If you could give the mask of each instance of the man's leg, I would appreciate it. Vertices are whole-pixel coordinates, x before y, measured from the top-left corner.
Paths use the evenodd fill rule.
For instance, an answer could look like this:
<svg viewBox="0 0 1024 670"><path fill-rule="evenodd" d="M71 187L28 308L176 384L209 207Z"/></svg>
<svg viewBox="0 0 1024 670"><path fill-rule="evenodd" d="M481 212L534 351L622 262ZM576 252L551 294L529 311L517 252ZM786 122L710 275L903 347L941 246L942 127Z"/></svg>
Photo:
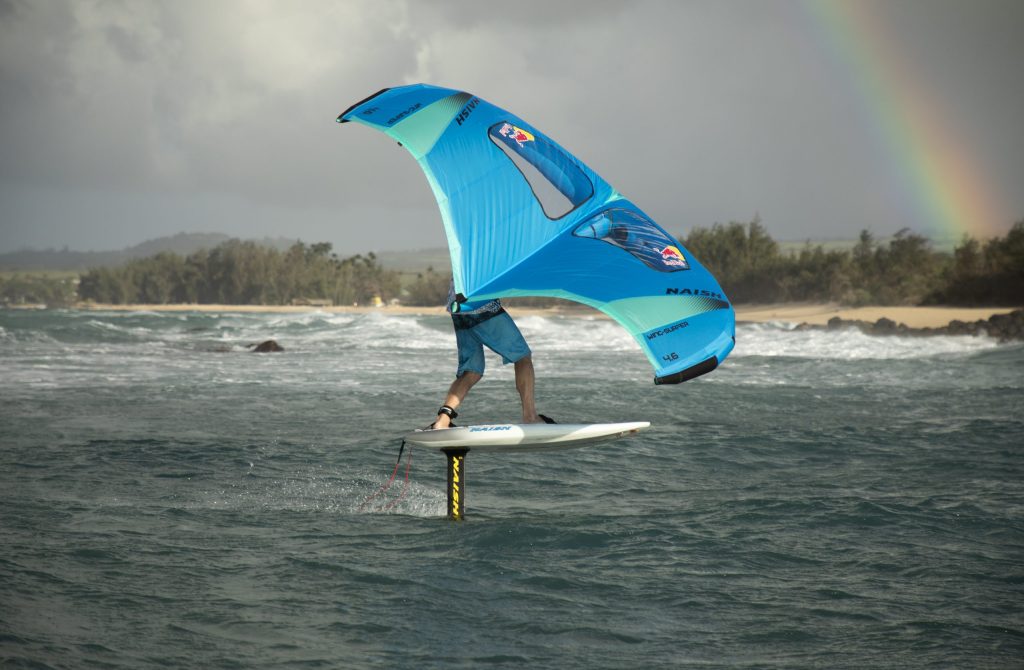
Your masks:
<svg viewBox="0 0 1024 670"><path fill-rule="evenodd" d="M483 378L481 374L471 371L466 371L454 380L448 391L444 404L450 407L454 410L459 406L471 388ZM438 429L448 428L451 423L451 418L445 414L439 413L432 427Z"/></svg>
<svg viewBox="0 0 1024 670"><path fill-rule="evenodd" d="M515 362L515 377L516 387L520 395L522 403L522 417L523 423L538 423L542 422L536 411L534 395L535 377L531 356L527 355Z"/></svg>

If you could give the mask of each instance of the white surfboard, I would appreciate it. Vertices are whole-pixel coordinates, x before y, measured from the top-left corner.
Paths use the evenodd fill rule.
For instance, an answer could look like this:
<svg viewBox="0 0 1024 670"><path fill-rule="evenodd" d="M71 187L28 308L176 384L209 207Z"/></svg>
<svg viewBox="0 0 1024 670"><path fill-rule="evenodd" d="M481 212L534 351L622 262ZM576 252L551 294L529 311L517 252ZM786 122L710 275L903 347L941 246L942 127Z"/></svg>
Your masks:
<svg viewBox="0 0 1024 670"><path fill-rule="evenodd" d="M634 434L650 426L650 422L640 422L585 424L504 424L461 426L455 428L418 430L404 436L404 440L409 444L439 449L464 448L474 451L504 452L572 448L600 441L611 440Z"/></svg>

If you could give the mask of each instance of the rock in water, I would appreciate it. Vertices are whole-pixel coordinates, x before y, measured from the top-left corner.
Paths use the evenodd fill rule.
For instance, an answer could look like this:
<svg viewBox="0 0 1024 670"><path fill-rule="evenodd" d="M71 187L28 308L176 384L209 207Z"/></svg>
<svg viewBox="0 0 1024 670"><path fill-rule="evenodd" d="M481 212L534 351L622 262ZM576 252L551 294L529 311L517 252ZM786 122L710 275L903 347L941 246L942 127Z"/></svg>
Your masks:
<svg viewBox="0 0 1024 670"><path fill-rule="evenodd" d="M275 340L267 340L258 344L254 343L246 346L251 349L253 353L264 353L283 352L284 348L279 345Z"/></svg>

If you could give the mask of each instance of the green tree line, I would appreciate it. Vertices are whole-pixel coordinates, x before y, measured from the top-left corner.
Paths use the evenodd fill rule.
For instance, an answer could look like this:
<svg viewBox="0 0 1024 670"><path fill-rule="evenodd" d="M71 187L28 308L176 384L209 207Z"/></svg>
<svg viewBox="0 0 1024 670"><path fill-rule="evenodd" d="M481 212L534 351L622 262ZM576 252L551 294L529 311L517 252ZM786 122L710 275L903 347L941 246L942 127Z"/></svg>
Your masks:
<svg viewBox="0 0 1024 670"><path fill-rule="evenodd" d="M935 251L928 239L904 229L886 242L877 241L868 231L864 230L851 250L827 250L821 245L807 244L796 252L782 252L778 243L769 236L758 219L746 224L734 223L693 230L682 242L715 276L731 300L740 303L761 303L795 301L833 301L848 305L999 305L1016 306L1024 304L1024 220L1017 222L1006 235L983 242L965 236L952 254Z"/></svg>
<svg viewBox="0 0 1024 670"><path fill-rule="evenodd" d="M7 304L38 304L53 307L63 307L72 305L77 299L76 288L76 277L59 277L31 274L13 274L8 276L0 276L0 303Z"/></svg>
<svg viewBox="0 0 1024 670"><path fill-rule="evenodd" d="M796 250L783 250L757 218L749 223L730 223L695 229L680 240L718 279L729 298L735 303L762 303L796 301L824 301L852 305L951 305L1018 306L1024 304L1024 220L1017 222L1005 236L981 241L966 236L951 253L935 251L927 238L904 229L884 242L863 231L853 248L829 249L808 243ZM295 244L285 252L249 241L230 240L213 248L186 255L164 252L115 267L93 268L80 277L77 299L106 303L288 304L301 299L329 300L338 305L368 304L377 296L386 302L396 298L409 305L436 306L445 303L450 273L431 268L403 286L398 272L384 269L373 253L342 259L332 252L330 243ZM58 306L74 303L76 296L72 279L13 275L0 279L0 300L7 303L41 303ZM532 306L556 304L556 299L528 298L512 302Z"/></svg>
<svg viewBox="0 0 1024 670"><path fill-rule="evenodd" d="M331 251L331 244L325 242L309 245L299 242L283 252L248 241L230 240L209 250L201 250L184 257L176 253L164 252L115 267L94 268L82 275L78 290L80 299L113 304L137 303L160 304L176 303L278 305L304 300L329 300L336 304L367 304L377 297L386 302L400 295L399 273L382 268L373 253L342 259Z"/></svg>
<svg viewBox="0 0 1024 670"><path fill-rule="evenodd" d="M981 242L966 236L951 254L935 251L928 239L904 229L883 243L864 230L852 249L827 250L821 245L806 244L798 251L783 251L757 218L749 223L716 224L709 228L696 228L680 241L711 272L734 303L758 303L803 301L836 302L849 305L920 305L927 304L1013 306L1024 304L1024 220L1018 221L1006 237ZM417 296L430 296L430 300L415 304L442 304L451 275L440 275L431 269L413 287ZM532 306L546 306L559 301L549 298L516 298L512 302Z"/></svg>
<svg viewBox="0 0 1024 670"><path fill-rule="evenodd" d="M905 229L883 243L865 230L851 249L826 250L823 245L806 244L797 251L784 251L768 233L758 218L748 223L717 224L709 228L696 228L680 241L718 279L728 297L735 303L763 303L801 301L836 302L847 305L939 305L1018 306L1024 304L1024 220L1017 222L1006 236L982 242L966 236L951 254L933 250L930 240ZM446 297L449 275L427 270L409 289L417 301L410 304L442 304ZM531 298L512 302L538 307L559 302L555 299Z"/></svg>

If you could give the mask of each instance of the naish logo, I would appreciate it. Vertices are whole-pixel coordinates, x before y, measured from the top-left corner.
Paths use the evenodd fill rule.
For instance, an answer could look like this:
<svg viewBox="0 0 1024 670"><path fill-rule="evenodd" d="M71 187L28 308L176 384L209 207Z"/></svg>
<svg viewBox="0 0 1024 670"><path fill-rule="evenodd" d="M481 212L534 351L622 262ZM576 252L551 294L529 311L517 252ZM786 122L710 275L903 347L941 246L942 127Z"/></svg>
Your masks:
<svg viewBox="0 0 1024 670"><path fill-rule="evenodd" d="M470 432L483 432L506 431L511 430L512 426L508 425L496 425L494 426L479 426L470 428Z"/></svg>
<svg viewBox="0 0 1024 670"><path fill-rule="evenodd" d="M710 297L725 301L725 298L719 293L702 289L678 288L668 287L670 288L666 288L666 295L687 295L699 297Z"/></svg>
<svg viewBox="0 0 1024 670"><path fill-rule="evenodd" d="M479 98L473 97L466 105L456 117L457 125L461 126L475 108L480 102Z"/></svg>
<svg viewBox="0 0 1024 670"><path fill-rule="evenodd" d="M651 340L655 339L661 336L666 335L686 327L689 325L687 321L682 321L665 328L653 331L646 334L646 339Z"/></svg>
<svg viewBox="0 0 1024 670"><path fill-rule="evenodd" d="M463 463L463 458L459 457L453 457L451 464L451 479L450 496L451 514L457 517L461 511L461 470Z"/></svg>
<svg viewBox="0 0 1024 670"><path fill-rule="evenodd" d="M504 123L499 131L499 134L515 141L520 148L524 147L526 142L535 141L535 136L531 133L518 127L508 123Z"/></svg>

